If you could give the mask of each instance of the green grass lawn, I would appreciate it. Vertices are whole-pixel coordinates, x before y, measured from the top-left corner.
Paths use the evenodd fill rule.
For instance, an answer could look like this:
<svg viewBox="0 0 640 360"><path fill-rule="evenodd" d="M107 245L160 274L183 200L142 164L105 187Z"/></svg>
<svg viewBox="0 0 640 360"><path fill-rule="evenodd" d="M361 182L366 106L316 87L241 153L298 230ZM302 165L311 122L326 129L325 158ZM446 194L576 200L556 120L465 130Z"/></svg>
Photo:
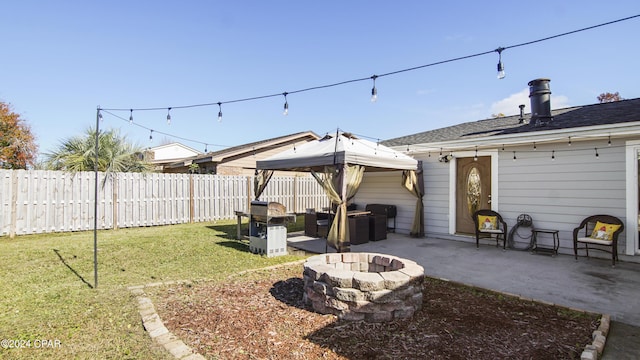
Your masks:
<svg viewBox="0 0 640 360"><path fill-rule="evenodd" d="M170 354L154 343L143 328L135 299L128 291L127 286L174 280L222 279L236 272L302 259L291 255L270 258L249 253L247 243L235 240L235 222L215 222L105 231L98 231L98 289L93 289L93 231L19 236L15 238L0 237L0 339L31 341L31 348L15 349L0 348L0 358L21 359L127 359L173 359ZM35 340L50 340L55 347L33 348L43 344ZM289 231L302 230L302 215Z"/></svg>

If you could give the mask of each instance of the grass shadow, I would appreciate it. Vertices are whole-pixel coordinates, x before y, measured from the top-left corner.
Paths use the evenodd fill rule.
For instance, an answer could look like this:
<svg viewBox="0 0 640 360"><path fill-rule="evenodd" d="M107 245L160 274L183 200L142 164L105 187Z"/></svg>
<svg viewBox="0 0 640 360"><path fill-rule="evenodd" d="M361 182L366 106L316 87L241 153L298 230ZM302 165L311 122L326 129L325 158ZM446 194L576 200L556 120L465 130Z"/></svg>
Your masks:
<svg viewBox="0 0 640 360"><path fill-rule="evenodd" d="M223 238L236 240L236 223L233 224L228 224L210 225L206 226L207 228L215 231L219 233L215 235ZM243 223L242 229L243 235L246 231L247 225Z"/></svg>
<svg viewBox="0 0 640 360"><path fill-rule="evenodd" d="M54 252L58 257L63 264L77 277L85 284L90 288L93 288L93 285L91 284L78 273L75 269L71 267L65 259L60 253L61 252L57 249L53 249Z"/></svg>
<svg viewBox="0 0 640 360"><path fill-rule="evenodd" d="M226 247L239 251L245 252L249 252L249 248L248 243L240 241L220 241L222 242L217 242L216 245L220 245Z"/></svg>

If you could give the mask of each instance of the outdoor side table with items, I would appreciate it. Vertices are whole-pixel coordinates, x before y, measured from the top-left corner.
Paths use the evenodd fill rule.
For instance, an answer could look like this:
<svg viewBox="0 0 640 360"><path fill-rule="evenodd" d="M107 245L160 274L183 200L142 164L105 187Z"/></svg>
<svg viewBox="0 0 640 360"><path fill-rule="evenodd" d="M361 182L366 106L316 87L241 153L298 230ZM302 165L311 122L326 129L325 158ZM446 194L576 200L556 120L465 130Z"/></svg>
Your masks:
<svg viewBox="0 0 640 360"><path fill-rule="evenodd" d="M559 230L551 229L544 229L532 228L532 243L531 252L551 254L551 256L557 255L559 247ZM545 234L550 235L553 241L553 245L542 245L538 244L538 239L540 234Z"/></svg>

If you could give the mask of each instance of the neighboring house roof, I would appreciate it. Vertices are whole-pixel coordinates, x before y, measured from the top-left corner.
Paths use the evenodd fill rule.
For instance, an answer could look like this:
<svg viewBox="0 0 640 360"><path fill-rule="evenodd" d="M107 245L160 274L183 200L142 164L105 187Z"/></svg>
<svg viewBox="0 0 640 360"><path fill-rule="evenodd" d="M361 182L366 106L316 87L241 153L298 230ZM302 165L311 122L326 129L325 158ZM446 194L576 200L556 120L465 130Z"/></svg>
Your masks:
<svg viewBox="0 0 640 360"><path fill-rule="evenodd" d="M291 143L312 141L320 138L318 135L310 131L306 131L258 141L236 146L221 150L207 153L185 158L165 165L166 168L178 168L188 166L193 163L197 164L208 163L221 163L248 156L252 156L256 154L271 150Z"/></svg>
<svg viewBox="0 0 640 360"><path fill-rule="evenodd" d="M154 163L172 161L183 158L188 157L195 156L202 153L201 152L192 148L187 146L180 143L175 142L150 148L148 151L153 152L154 156L152 162Z"/></svg>
<svg viewBox="0 0 640 360"><path fill-rule="evenodd" d="M273 138L258 141L237 146L214 152L211 152L194 157L194 162L210 161L213 162L221 162L227 159L234 158L240 156L244 156L248 154L252 155L257 151L263 151L274 146L280 146L285 143L289 143L293 141L309 141L321 138L316 134L310 131L305 132L301 132Z"/></svg>
<svg viewBox="0 0 640 360"><path fill-rule="evenodd" d="M426 144L488 140L499 138L511 138L535 135L537 133L544 133L564 131L568 132L593 127L610 126L616 124L622 124L640 122L640 98L632 99L552 110L553 120L541 125L537 125L533 122L529 123L532 114L523 115L524 123L520 123L520 115L501 117L465 123L406 136L398 137L380 142L387 146L406 146L414 144Z"/></svg>

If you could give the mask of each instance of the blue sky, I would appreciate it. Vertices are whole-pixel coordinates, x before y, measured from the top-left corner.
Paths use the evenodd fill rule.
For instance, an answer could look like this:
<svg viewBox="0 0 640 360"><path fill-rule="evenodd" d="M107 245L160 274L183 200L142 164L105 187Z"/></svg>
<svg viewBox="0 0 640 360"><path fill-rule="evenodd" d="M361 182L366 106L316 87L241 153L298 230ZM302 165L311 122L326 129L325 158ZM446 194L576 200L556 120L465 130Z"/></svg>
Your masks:
<svg viewBox="0 0 640 360"><path fill-rule="evenodd" d="M111 112L126 120L105 113L100 128L116 128L131 141L145 148L176 140L201 151L207 146L209 151L306 130L323 135L338 128L372 139L382 140L489 117L494 113L516 114L520 103L529 106L527 82L537 78L551 78L552 108L596 103L598 93L618 91L623 98L640 98L639 46L640 18L504 51L502 57L507 77L496 79L497 53L377 78L378 102L370 103L371 80L288 95L289 116L282 116L283 96L222 105L223 121L217 122L218 106L174 109L179 106L223 102L286 92L372 76L518 44L639 14L640 4L636 1L491 1L320 1L39 1L25 0L4 2L0 32L3 36L3 54L0 58L0 101L8 102L32 128L42 153L53 151L61 141L95 126L96 108L163 108L157 111L134 111L134 125L128 124L129 111ZM167 107L173 107L171 126L166 123ZM153 142L149 142L150 129L154 129ZM172 134L195 142L172 138Z"/></svg>

